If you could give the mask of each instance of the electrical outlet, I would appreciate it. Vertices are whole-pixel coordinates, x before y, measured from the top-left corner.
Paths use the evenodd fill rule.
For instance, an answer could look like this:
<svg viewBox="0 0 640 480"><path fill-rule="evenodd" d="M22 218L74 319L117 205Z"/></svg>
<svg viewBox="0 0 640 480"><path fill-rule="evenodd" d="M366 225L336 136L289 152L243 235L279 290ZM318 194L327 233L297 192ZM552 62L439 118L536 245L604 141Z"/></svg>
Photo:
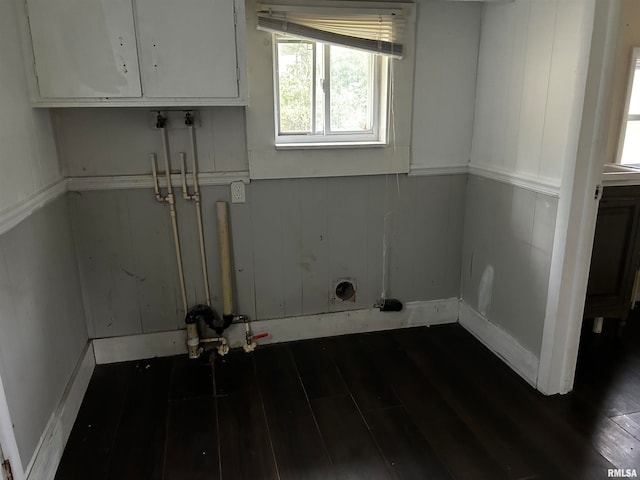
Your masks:
<svg viewBox="0 0 640 480"><path fill-rule="evenodd" d="M245 190L245 184L241 181L236 181L231 183L231 199L232 203L246 203Z"/></svg>

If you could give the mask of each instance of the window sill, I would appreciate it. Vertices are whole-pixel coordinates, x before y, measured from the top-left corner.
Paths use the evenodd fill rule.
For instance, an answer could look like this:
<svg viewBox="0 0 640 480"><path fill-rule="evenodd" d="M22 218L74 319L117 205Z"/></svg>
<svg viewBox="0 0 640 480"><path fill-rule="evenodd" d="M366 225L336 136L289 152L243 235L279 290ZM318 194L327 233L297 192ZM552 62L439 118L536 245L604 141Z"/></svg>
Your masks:
<svg viewBox="0 0 640 480"><path fill-rule="evenodd" d="M296 178L370 175L393 173L408 173L409 167L410 149L408 145L400 145L392 146L381 144L371 145L370 143L347 147L343 143L333 148L324 145L317 147L304 149L300 148L279 149L273 147L262 149L249 148L249 167L251 179Z"/></svg>
<svg viewBox="0 0 640 480"><path fill-rule="evenodd" d="M389 146L386 142L374 141L364 141L362 142L339 142L305 143L276 143L275 146L276 150L298 150L321 149L368 148L380 148Z"/></svg>

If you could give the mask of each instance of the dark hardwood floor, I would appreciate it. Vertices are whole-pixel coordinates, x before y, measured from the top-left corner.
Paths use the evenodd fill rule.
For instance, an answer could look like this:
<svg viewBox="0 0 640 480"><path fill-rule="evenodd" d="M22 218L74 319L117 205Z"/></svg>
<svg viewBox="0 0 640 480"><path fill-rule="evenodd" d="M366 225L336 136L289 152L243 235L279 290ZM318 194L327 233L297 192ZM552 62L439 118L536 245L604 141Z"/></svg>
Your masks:
<svg viewBox="0 0 640 480"><path fill-rule="evenodd" d="M451 325L346 336L261 347L250 356L238 350L223 358L190 361L184 356L97 366L56 475L56 480L149 479L388 479L604 479L611 468L640 469L640 319L631 319L622 339L617 338L615 325L606 325L603 334L595 336L585 327L582 339L575 390L570 395L546 397L538 393L458 325Z"/></svg>

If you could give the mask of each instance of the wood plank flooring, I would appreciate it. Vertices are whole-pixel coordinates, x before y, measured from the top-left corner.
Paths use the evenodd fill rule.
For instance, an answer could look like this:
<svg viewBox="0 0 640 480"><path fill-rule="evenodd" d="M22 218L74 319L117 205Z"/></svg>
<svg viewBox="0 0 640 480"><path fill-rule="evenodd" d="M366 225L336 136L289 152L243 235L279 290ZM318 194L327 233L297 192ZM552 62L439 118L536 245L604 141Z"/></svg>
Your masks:
<svg viewBox="0 0 640 480"><path fill-rule="evenodd" d="M616 338L614 324L597 337L584 328L575 389L570 395L545 397L534 390L457 324L354 335L261 347L251 355L236 350L226 357L191 361L182 356L97 366L57 472L56 480L157 479L407 479L603 479L611 468L640 469L640 322L631 318L623 339Z"/></svg>

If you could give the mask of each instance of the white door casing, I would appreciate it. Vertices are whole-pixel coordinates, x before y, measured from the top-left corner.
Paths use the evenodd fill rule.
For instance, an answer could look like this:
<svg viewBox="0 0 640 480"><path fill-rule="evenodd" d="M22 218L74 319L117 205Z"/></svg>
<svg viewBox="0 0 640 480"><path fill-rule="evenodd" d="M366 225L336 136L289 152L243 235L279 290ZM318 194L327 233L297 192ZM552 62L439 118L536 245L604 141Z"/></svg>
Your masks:
<svg viewBox="0 0 640 480"><path fill-rule="evenodd" d="M24 480L25 478L19 453L14 433L13 426L6 397L4 387L0 376L0 462L4 459L10 460L12 470L13 480Z"/></svg>
<svg viewBox="0 0 640 480"><path fill-rule="evenodd" d="M601 181L605 155L606 139L610 109L612 77L612 65L615 55L617 27L620 9L620 0L595 0L593 15L584 22L584 34L590 36L591 41L585 41L588 70L584 87L584 96L574 150L575 154L564 165L554 244L537 385L538 390L546 394L568 393L573 387L595 227L598 202L595 198L596 187Z"/></svg>

